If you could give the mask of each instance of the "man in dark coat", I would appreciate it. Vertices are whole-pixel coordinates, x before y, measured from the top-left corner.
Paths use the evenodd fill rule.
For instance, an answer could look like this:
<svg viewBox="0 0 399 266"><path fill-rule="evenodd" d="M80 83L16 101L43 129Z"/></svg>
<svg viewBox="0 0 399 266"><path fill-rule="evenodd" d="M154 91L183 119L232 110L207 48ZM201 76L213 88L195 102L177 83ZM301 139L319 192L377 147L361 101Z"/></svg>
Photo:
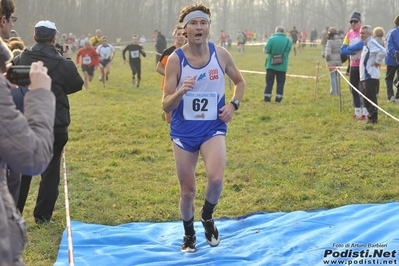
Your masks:
<svg viewBox="0 0 399 266"><path fill-rule="evenodd" d="M31 65L33 62L42 61L47 68L52 81L51 89L56 98L56 110L54 128L54 133L53 156L47 168L41 175L41 180L35 209L34 210L34 218L37 223L45 223L50 221L59 192L58 188L60 180L60 168L62 151L68 140L68 127L70 123L70 108L67 95L81 90L84 83L75 65L70 59L72 51L64 45L62 55L55 47L57 30L55 24L50 21L40 21L35 26L35 30L34 39L36 43L30 48L25 50L18 56L13 61L15 65ZM22 212L28 194L31 178L27 176L23 176L21 182L21 189L17 205L21 212Z"/></svg>
<svg viewBox="0 0 399 266"><path fill-rule="evenodd" d="M165 36L158 30L155 31L155 32L157 35L155 46L156 52L156 64L158 63L164 50L165 50L167 46L167 42Z"/></svg>

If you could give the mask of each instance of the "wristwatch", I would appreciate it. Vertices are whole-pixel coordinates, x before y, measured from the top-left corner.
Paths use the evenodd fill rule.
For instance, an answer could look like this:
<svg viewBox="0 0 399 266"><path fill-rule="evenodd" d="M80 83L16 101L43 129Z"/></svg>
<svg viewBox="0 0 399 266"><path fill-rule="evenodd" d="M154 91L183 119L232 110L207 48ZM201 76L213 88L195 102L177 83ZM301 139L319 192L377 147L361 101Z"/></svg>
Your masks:
<svg viewBox="0 0 399 266"><path fill-rule="evenodd" d="M234 105L235 109L238 110L240 105L240 104L239 100L233 99L229 102Z"/></svg>

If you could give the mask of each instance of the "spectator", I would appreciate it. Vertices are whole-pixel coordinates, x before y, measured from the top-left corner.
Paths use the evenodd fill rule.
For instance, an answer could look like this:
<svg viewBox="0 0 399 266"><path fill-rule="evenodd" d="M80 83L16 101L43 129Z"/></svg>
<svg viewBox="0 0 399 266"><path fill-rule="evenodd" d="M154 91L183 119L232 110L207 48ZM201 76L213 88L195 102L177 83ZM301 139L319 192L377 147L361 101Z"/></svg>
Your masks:
<svg viewBox="0 0 399 266"><path fill-rule="evenodd" d="M221 46L226 48L226 43L227 37L226 33L222 30L221 29L220 38L220 44Z"/></svg>
<svg viewBox="0 0 399 266"><path fill-rule="evenodd" d="M305 31L305 27L301 32L300 34L301 38L301 48L303 51L306 45L307 39L307 37L308 35L306 29Z"/></svg>
<svg viewBox="0 0 399 266"><path fill-rule="evenodd" d="M388 53L385 59L385 63L387 67L386 75L385 76L385 80L387 91L388 101L395 102L399 104L399 86L397 89L396 95L394 95L393 85L395 81L399 79L399 63L396 59L396 55L399 51L399 15L397 15L394 20L394 28L387 33L386 38L386 44ZM396 74L396 80L395 77L395 72Z"/></svg>
<svg viewBox="0 0 399 266"><path fill-rule="evenodd" d="M344 31L342 26L341 25L339 31L338 29L338 34L342 40L345 36L345 31Z"/></svg>
<svg viewBox="0 0 399 266"><path fill-rule="evenodd" d="M244 47L246 38L245 34L241 31L238 31L237 36L237 40L238 50L240 53L244 53Z"/></svg>
<svg viewBox="0 0 399 266"><path fill-rule="evenodd" d="M338 73L336 72L339 70L333 67L341 66L342 64L340 50L342 44L342 40L338 34L336 28L330 26L326 37L327 41L325 55L327 66L329 66L330 76L330 95L338 95Z"/></svg>
<svg viewBox="0 0 399 266"><path fill-rule="evenodd" d="M0 74L0 104L1 108L0 119L0 243L0 264L20 266L24 264L22 260L22 253L27 240L27 232L25 222L16 208L13 196L18 192L22 173L33 175L41 173L49 162L52 154L53 130L55 103L54 96L50 91L51 80L47 74L47 70L41 61L33 65L29 72L30 82L30 91L25 98L26 109L25 118L17 108L12 92L18 90L3 77L7 69L6 65L11 61L13 55L3 40L13 38L12 29L17 18L14 14L16 7L13 0L1 0L0 11ZM7 176L8 169L12 169L16 176ZM10 189L10 184L15 190L11 196ZM8 183L11 179L13 184Z"/></svg>
<svg viewBox="0 0 399 266"><path fill-rule="evenodd" d="M156 29L155 33L157 37L156 38L155 46L156 52L156 64L158 63L163 52L166 48L167 47L167 43L166 39L164 35L162 35L161 31L157 30Z"/></svg>
<svg viewBox="0 0 399 266"><path fill-rule="evenodd" d="M70 49L66 50L67 44L64 44L63 50L65 51L62 56L55 48L57 28L54 23L46 20L47 21L40 21L35 25L33 38L35 43L31 48L25 49L21 55L17 56L14 60L14 64L19 65L30 65L35 62L42 60L49 73L52 80L51 89L56 97L56 116L54 126L53 156L45 171L41 175L41 180L36 205L34 211L34 218L36 223L48 223L51 219L59 192L61 155L63 149L68 140L68 128L70 121L70 109L67 95L81 90L83 85L83 81L79 74L75 65L70 59L72 52ZM23 176L21 182L21 189L18 202L18 207L22 213L29 190L31 180L32 176Z"/></svg>
<svg viewBox="0 0 399 266"><path fill-rule="evenodd" d="M286 36L284 27L278 26L275 31L275 34L269 39L264 48L264 52L268 54L265 64L266 72L266 84L264 92L264 102L271 102L273 84L276 78L277 84L277 92L275 100L276 103L281 103L283 97L284 87L288 65L289 54L291 50L292 46L292 42ZM279 62L274 62L273 58L277 55L282 57L282 60Z"/></svg>
<svg viewBox="0 0 399 266"><path fill-rule="evenodd" d="M347 33L343 41L343 45L341 47L341 54L350 55L350 70L349 74L350 84L356 88L357 90L361 92L362 88L360 84L360 76L359 69L361 53L362 48L363 44L360 37L360 31L362 23L361 18L361 14L357 12L354 12L350 19L350 24L351 30L347 32ZM355 113L352 117L353 119L357 119L361 121L367 119L368 113L367 108L363 107L362 110L362 99L357 91L349 87L352 94ZM353 48L351 49L347 49L350 44ZM355 44L359 44L359 46L352 46Z"/></svg>
<svg viewBox="0 0 399 266"><path fill-rule="evenodd" d="M53 131L55 107L55 99L54 94L50 92L51 84L51 80L47 73L47 68L43 67L43 63L39 62L32 64L29 75L31 82L29 87L29 91L26 95L24 100L25 106L25 111L24 115L17 109L11 94L11 85L2 74L6 69L6 64L12 59L12 55L6 44L0 39L0 79L0 104L1 108L0 121L0 232L0 264L20 266L24 265L22 258L22 253L27 240L26 224L17 210L13 199L7 186L7 179L6 174L8 165L17 172L32 175L40 174L45 169L51 158L53 150L52 145L54 139L53 135ZM8 7L15 7L13 1L8 1ZM4 9L1 7L0 12L4 13Z"/></svg>
<svg viewBox="0 0 399 266"><path fill-rule="evenodd" d="M320 36L322 48L321 54L323 58L325 58L325 54L327 41L327 36L329 28L330 27L326 27L321 33L321 36Z"/></svg>
<svg viewBox="0 0 399 266"><path fill-rule="evenodd" d="M232 40L230 36L231 35L228 35L227 40L227 50L230 51L231 50Z"/></svg>
<svg viewBox="0 0 399 266"><path fill-rule="evenodd" d="M310 39L311 43L311 47L317 47L317 42L316 44L317 36L317 32L316 28L312 28L311 30Z"/></svg>
<svg viewBox="0 0 399 266"><path fill-rule="evenodd" d="M379 91L380 67L383 61L387 54L386 49L377 42L372 36L373 32L371 26L366 25L361 27L360 35L361 39L364 43L363 49L361 54L360 69L360 80L362 83L365 92L365 96L373 103L378 106L377 95ZM367 123L377 124L378 120L378 108L371 104L369 101L365 100L365 105L368 111Z"/></svg>
<svg viewBox="0 0 399 266"><path fill-rule="evenodd" d="M295 25L292 30L290 32L292 42L294 50L294 56L296 56L296 50L298 39L299 32L297 31Z"/></svg>
<svg viewBox="0 0 399 266"><path fill-rule="evenodd" d="M373 37L381 46L385 47L384 39L383 39L385 35L385 32L383 28L381 27L375 27L373 30Z"/></svg>

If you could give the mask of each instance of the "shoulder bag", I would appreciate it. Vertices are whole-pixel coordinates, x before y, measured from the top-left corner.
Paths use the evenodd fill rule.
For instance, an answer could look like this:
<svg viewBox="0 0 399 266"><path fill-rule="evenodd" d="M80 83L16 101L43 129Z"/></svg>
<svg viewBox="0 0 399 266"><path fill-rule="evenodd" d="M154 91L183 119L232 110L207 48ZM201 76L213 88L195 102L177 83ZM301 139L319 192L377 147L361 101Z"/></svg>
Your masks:
<svg viewBox="0 0 399 266"><path fill-rule="evenodd" d="M275 54L277 55L272 55L271 62L272 65L276 65L281 64L285 61L284 60L283 54ZM286 50L289 43L289 41L287 38L287 43L285 48L284 50L284 54Z"/></svg>

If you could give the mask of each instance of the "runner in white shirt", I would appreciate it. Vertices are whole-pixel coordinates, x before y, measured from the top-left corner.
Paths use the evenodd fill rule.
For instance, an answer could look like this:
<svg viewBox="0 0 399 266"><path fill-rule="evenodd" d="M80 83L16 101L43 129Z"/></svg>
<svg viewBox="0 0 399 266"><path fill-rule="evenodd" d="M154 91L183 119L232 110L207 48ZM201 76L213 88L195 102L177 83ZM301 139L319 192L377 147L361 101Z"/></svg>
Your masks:
<svg viewBox="0 0 399 266"><path fill-rule="evenodd" d="M113 46L109 44L106 36L102 36L102 44L97 47L96 51L100 58L100 62L99 64L101 71L101 76L104 77L105 75L105 79L103 78L102 77L103 87L107 86L105 85L106 83L104 82L108 81L108 76L110 73L110 64L113 59L115 55L115 50Z"/></svg>

